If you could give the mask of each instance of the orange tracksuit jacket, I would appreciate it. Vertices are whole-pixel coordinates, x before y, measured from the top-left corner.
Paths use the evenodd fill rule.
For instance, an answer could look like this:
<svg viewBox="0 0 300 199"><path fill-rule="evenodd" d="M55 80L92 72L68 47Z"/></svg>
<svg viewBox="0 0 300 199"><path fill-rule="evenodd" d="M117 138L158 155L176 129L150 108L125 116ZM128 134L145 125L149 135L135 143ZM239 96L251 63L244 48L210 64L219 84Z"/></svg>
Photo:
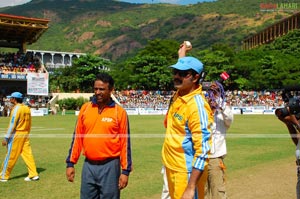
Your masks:
<svg viewBox="0 0 300 199"><path fill-rule="evenodd" d="M80 111L74 133L73 138L67 159L66 158L67 167L73 167L77 162L80 156L80 153L83 152L83 155L90 160L103 160L110 158L120 157L122 172L123 174L128 175L132 169L131 149L130 142L130 133L128 117L126 111L120 106L113 101L103 109L101 113L98 113L98 105L92 102L88 102L83 105Z"/></svg>

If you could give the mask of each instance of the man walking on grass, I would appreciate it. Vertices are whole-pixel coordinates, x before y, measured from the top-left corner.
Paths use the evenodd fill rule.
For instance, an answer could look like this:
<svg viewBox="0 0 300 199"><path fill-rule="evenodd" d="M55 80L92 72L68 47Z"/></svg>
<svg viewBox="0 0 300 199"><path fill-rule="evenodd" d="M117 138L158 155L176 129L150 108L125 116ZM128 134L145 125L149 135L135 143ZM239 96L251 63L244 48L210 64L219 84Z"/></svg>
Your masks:
<svg viewBox="0 0 300 199"><path fill-rule="evenodd" d="M28 181L35 181L40 179L37 172L35 163L31 148L29 137L31 126L31 113L30 108L22 103L23 99L23 95L19 92L14 92L9 96L7 96L13 106L10 116L10 120L7 132L2 142L2 146L7 147L7 153L4 161L2 165L0 176L0 182L7 182L14 167L20 155L24 161L27 167L28 171L28 176L23 180Z"/></svg>

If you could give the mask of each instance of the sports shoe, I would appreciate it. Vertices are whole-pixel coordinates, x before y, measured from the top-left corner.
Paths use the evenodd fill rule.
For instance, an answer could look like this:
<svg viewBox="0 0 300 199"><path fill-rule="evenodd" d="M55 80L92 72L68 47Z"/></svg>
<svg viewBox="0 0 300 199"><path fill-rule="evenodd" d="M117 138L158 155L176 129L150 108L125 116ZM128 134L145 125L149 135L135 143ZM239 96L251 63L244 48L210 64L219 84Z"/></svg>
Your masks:
<svg viewBox="0 0 300 199"><path fill-rule="evenodd" d="M35 176L31 178L29 177L27 177L23 180L26 181L35 181L39 180L39 176Z"/></svg>
<svg viewBox="0 0 300 199"><path fill-rule="evenodd" d="M2 179L1 177L0 182L7 182L9 180L5 179Z"/></svg>

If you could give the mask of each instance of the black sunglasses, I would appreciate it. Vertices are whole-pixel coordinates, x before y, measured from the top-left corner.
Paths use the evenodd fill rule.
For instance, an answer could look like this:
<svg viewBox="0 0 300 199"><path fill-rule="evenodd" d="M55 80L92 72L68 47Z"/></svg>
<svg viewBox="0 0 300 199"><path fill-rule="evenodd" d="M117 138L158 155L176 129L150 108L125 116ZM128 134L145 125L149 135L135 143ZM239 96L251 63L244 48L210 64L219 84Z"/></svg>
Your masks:
<svg viewBox="0 0 300 199"><path fill-rule="evenodd" d="M181 77L185 77L190 74L191 74L191 71L189 70L183 70L173 69L173 75L179 74L178 75Z"/></svg>

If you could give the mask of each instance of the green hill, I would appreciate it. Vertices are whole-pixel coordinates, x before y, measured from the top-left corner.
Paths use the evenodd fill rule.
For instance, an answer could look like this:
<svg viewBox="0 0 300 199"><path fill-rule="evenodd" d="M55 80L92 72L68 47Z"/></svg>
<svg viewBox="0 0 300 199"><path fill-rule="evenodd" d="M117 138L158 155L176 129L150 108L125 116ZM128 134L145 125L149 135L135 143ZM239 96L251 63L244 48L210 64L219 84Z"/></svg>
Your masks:
<svg viewBox="0 0 300 199"><path fill-rule="evenodd" d="M215 2L206 2L193 5L185 6L166 4L132 4L108 0L32 0L31 2L23 5L1 9L2 13L31 17L46 18L51 20L48 31L34 44L27 48L32 49L78 52L96 54L112 60L119 60L130 56L146 45L149 40L158 39L172 39L180 42L184 40L190 40L194 48L199 50L204 49L216 43L227 43L240 49L242 40L250 34L262 29L280 19L291 14L282 12L260 12L260 6L261 0L219 0Z"/></svg>

